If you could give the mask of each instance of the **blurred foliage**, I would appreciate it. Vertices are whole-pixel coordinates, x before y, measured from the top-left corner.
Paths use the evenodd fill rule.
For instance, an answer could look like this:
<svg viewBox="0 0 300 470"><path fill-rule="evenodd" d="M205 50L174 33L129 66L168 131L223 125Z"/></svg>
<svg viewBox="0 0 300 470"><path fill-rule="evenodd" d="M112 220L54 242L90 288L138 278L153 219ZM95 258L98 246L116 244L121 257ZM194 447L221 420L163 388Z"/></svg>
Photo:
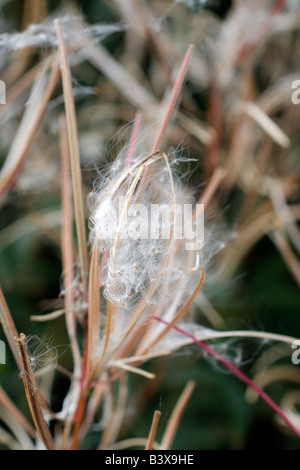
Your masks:
<svg viewBox="0 0 300 470"><path fill-rule="evenodd" d="M149 369L157 371L160 381L157 387L147 389L143 379L130 376L130 394L133 398L130 406L134 408L136 396L141 407L136 414L134 409L128 419L128 429L123 429L121 437L147 436L154 409L161 409L162 417L158 431L158 441L172 410L187 381L192 378L196 381L196 388L185 412L172 449L300 449L299 441L288 433L282 432L273 425L274 413L263 403L248 405L244 400L245 386L218 366L207 360L196 346L184 348L170 358L156 360L149 365ZM53 239L60 239L59 228L54 228L52 232L42 233L38 231L25 235L0 251L0 282L19 331L46 337L53 337L54 345L61 345L59 363L68 370L72 367L70 351L65 347L67 340L63 318L44 324L32 323L29 316L45 311L50 311L59 303L60 281L62 268L59 249ZM266 235L247 256L228 288L215 297L215 305L226 322L226 328L270 331L300 337L299 308L299 290L272 242ZM1 210L0 223L0 237L7 226L28 215L28 208L35 212L39 210L54 210L60 207L59 185L55 188L47 188L42 197L14 192ZM21 380L16 380L17 371L12 357L8 351L7 366L0 366L0 380L6 391L25 414L29 415ZM114 22L119 20L109 1L92 0L77 2L88 22ZM242 351L243 362L242 369L250 375L253 359L268 346L242 340L234 342L234 347ZM23 2L16 0L7 3L2 9L2 14L11 21L11 29L20 28ZM58 410L68 386L68 379L59 374L53 386L52 398L54 409ZM266 389L277 403L289 384L275 384ZM93 448L100 438L98 429L87 436L84 444L86 448ZM240 202L233 192L228 203L228 218ZM225 15L230 4L226 1L220 9L217 1L212 7L220 16ZM53 11L61 2L52 0L47 2L48 11ZM106 42L112 49L120 47L117 34L115 39ZM193 174L192 181L196 182L202 173L199 168ZM193 14L199 12L199 5L194 1ZM205 97L201 96L201 106L205 106ZM88 73L96 74L92 69L85 74L88 81ZM79 106L85 107L84 100Z"/></svg>

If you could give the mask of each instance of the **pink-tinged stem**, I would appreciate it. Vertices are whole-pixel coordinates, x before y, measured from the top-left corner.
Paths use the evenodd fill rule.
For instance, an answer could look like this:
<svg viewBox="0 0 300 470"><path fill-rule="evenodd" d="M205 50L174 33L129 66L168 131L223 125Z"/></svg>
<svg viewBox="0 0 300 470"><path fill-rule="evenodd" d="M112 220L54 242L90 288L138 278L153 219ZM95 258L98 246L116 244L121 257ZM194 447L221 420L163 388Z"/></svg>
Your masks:
<svg viewBox="0 0 300 470"><path fill-rule="evenodd" d="M242 381L248 386L252 388L278 415L295 434L300 438L300 432L289 419L278 405L261 389L250 379L242 372L205 343L201 341L197 340L195 336L187 332L178 326L174 326L173 329L187 337L191 339L194 343L198 344L201 348L213 357L220 363L222 364ZM154 319L166 325L169 323L159 317L153 316Z"/></svg>
<svg viewBox="0 0 300 470"><path fill-rule="evenodd" d="M170 120L175 107L184 81L188 66L194 47L193 45L189 45L178 74L170 96L167 105L164 115L159 127L150 153L156 152L159 148L163 139L165 132ZM148 174L149 168L146 168L139 184L139 188L142 188L146 180Z"/></svg>
<svg viewBox="0 0 300 470"><path fill-rule="evenodd" d="M152 148L151 153L155 152L159 147L163 138L165 131L175 107L184 81L190 58L194 48L191 44L188 48L183 61L180 69L175 83L171 93L165 113L160 125L155 139Z"/></svg>
<svg viewBox="0 0 300 470"><path fill-rule="evenodd" d="M142 113L137 111L134 122L131 136L128 151L126 158L125 168L126 166L126 168L130 167L131 162L135 156L137 144L138 135L139 133L142 121Z"/></svg>

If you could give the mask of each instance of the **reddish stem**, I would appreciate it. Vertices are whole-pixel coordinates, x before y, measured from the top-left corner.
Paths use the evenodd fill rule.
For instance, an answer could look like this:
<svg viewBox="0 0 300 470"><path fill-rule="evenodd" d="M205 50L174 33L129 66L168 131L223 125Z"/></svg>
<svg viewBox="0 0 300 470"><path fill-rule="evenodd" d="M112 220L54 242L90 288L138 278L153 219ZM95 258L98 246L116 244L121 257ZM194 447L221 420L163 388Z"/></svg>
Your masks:
<svg viewBox="0 0 300 470"><path fill-rule="evenodd" d="M135 118L134 122L131 136L128 151L126 158L125 168L129 168L131 163L135 156L136 149L138 137L142 121L142 116L141 112L137 112Z"/></svg>
<svg viewBox="0 0 300 470"><path fill-rule="evenodd" d="M71 445L70 450L77 450L80 443L81 426L84 419L88 396L88 387L86 382L87 362L87 325L85 325L85 344L84 353L81 372L81 380L80 378L81 386L80 395L76 411L74 417L74 424L73 437Z"/></svg>
<svg viewBox="0 0 300 470"><path fill-rule="evenodd" d="M205 343L201 341L197 340L195 336L187 332L178 326L174 326L173 329L187 337L191 339L194 343L198 344L201 348L213 357L220 363L222 364L242 381L248 386L252 388L278 415L295 434L300 438L300 432L289 419L278 405L259 387L249 378L242 372ZM167 325L169 323L159 317L153 316L154 319Z"/></svg>

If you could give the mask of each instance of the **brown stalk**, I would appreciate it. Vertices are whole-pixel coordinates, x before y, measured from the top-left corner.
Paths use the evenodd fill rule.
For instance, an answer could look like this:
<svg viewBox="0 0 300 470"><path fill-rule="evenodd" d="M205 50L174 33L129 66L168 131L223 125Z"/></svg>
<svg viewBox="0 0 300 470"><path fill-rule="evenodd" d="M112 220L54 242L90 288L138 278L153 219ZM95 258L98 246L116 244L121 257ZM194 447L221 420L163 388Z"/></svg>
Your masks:
<svg viewBox="0 0 300 470"><path fill-rule="evenodd" d="M82 189L79 148L76 116L74 100L72 90L71 76L66 48L61 25L60 20L56 18L55 23L58 40L59 54L60 52L61 71L65 104L69 148L72 176L73 193L76 225L78 241L80 264L84 293L86 293L87 287L88 259L87 250L86 235Z"/></svg>
<svg viewBox="0 0 300 470"><path fill-rule="evenodd" d="M83 56L107 77L123 95L130 102L138 109L142 109L152 120L156 120L160 109L157 101L153 95L145 88L131 75L100 45L91 44L86 38L82 43L83 48L81 52ZM207 129L207 125L204 125L195 119L191 119L182 113L178 111L178 121L185 130L193 135L204 144L209 143L211 136L211 132ZM175 129L175 134L178 134L178 130ZM190 46L191 50L194 47Z"/></svg>
<svg viewBox="0 0 300 470"><path fill-rule="evenodd" d="M162 450L169 450L171 447L177 430L182 416L188 402L195 387L195 381L189 381L186 386L175 407L170 418L162 440L161 447Z"/></svg>
<svg viewBox="0 0 300 470"><path fill-rule="evenodd" d="M95 414L99 408L104 392L106 385L107 384L101 383L97 385L96 385L93 390L86 409L86 412L82 427L81 427L83 435L89 429L93 421Z"/></svg>
<svg viewBox="0 0 300 470"><path fill-rule="evenodd" d="M99 350L100 326L100 300L99 277L99 253L98 240L96 239L93 245L91 262L90 266L89 287L89 297L88 320L87 349L86 366L87 368L86 379L88 385L94 378L96 372L95 367L97 354Z"/></svg>
<svg viewBox="0 0 300 470"><path fill-rule="evenodd" d="M72 191L70 177L68 142L65 116L62 116L60 122L61 134L60 143L61 165L62 163L61 182L62 212L63 216L62 221L61 248L63 269L64 277L65 301L66 321L67 329L71 344L75 368L77 371L80 365L81 357L76 335L76 322L73 310L73 294L72 285L74 277L73 266L73 259L72 214Z"/></svg>
<svg viewBox="0 0 300 470"><path fill-rule="evenodd" d="M152 147L152 151L160 147L165 131L173 113L175 107L177 103L180 92L184 81L188 66L194 47L193 45L190 45L186 53L179 71L167 105L165 113L158 130Z"/></svg>
<svg viewBox="0 0 300 470"><path fill-rule="evenodd" d="M23 379L26 396L36 429L40 438L48 450L55 450L55 445L51 435L42 410L41 403L40 391L31 367L25 344L25 335L21 333L20 337L15 339L19 348L20 358L20 366L22 378Z"/></svg>
<svg viewBox="0 0 300 470"><path fill-rule="evenodd" d="M152 450L155 439L156 434L159 421L161 416L161 412L158 410L157 409L154 413L153 419L147 442L145 449L146 450Z"/></svg>
<svg viewBox="0 0 300 470"><path fill-rule="evenodd" d="M188 66L194 47L193 45L190 45L186 53L182 63L173 87L162 119L153 142L151 153L155 151L161 144L167 127L169 123L173 113L179 97L186 74ZM146 169L139 186L142 187L147 177L149 169Z"/></svg>
<svg viewBox="0 0 300 470"><path fill-rule="evenodd" d="M135 156L137 143L138 139L138 136L142 122L142 116L141 112L137 112L135 118L131 135L130 140L129 146L126 158L125 167L129 169L131 162Z"/></svg>
<svg viewBox="0 0 300 470"><path fill-rule="evenodd" d="M59 76L59 69L57 64L53 68L49 78L48 84L45 91L42 99L35 108L32 116L30 116L30 121L26 135L24 135L23 141L21 147L17 149L17 154L13 154L11 158L13 159L12 163L7 161L3 167L0 176L0 197L2 197L14 183L23 167L25 161L31 146L36 136L37 130L39 129L49 101L57 83Z"/></svg>
<svg viewBox="0 0 300 470"><path fill-rule="evenodd" d="M123 422L124 417L126 412L126 403L128 395L128 386L127 377L125 376L120 379L119 384L119 389L118 398L115 407L114 411L110 420L110 425L106 429L104 433L103 439L101 439L100 448L102 449L106 449L113 443L114 443L118 435Z"/></svg>

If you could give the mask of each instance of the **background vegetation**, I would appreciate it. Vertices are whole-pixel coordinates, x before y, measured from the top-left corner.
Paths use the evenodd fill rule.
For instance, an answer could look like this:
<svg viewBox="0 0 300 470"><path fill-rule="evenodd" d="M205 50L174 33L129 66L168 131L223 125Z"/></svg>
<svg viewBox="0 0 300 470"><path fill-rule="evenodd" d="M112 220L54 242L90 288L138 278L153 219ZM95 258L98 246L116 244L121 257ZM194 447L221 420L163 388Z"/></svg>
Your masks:
<svg viewBox="0 0 300 470"><path fill-rule="evenodd" d="M214 240L224 240L226 247L214 259L207 285L204 289L209 305L199 302L192 309L198 323L210 326L213 313L213 327L223 330L259 330L300 337L299 308L299 238L297 215L299 200L299 106L291 104L291 82L300 76L299 10L296 2L175 1L159 0L129 2L96 0L72 2L23 0L0 1L0 26L3 34L24 31L30 24L43 21L49 16L82 16L88 25L107 24L120 25L120 29L102 39L101 46L159 103L169 90L188 44L195 43L195 49L178 110L189 120L179 119L169 130L165 145L183 148L183 153L198 161L189 163L191 171L188 183L199 197L218 167L227 170L207 214L215 225ZM63 317L47 323L32 322L30 316L52 311L61 307L61 290L60 215L61 193L58 114L63 110L62 90L59 84L52 98L40 129L29 151L25 168L0 203L0 284L19 331L45 338L58 348L58 365L72 371L72 361ZM170 357L154 360L146 366L158 376L152 383L130 374L130 401L120 438L147 436L154 408L163 412L157 433L158 441L187 380L195 379L196 388L187 406L175 437L172 449L300 449L299 440L279 423L272 410L260 400L250 403L244 385L207 357L195 345L182 348ZM72 69L80 143L83 181L85 196L92 190L97 171L111 161L122 142L114 143L117 132L134 119L139 104L127 97L107 62L98 67L74 55ZM275 366L284 366L264 389L278 404L299 387L299 367L291 364L291 349L267 340L239 338L215 343L215 347L255 380L257 370L268 370ZM48 44L14 50L13 43L10 51L5 45L0 52L0 77L6 82L8 91L57 46ZM29 96L29 89L25 89L16 99L1 106L1 123L0 164L4 162ZM12 400L30 420L29 410L13 358L8 351L6 366L0 365L0 382ZM59 411L70 380L58 371L49 397L54 411ZM265 130L259 118L252 119L238 109L246 102L255 102L279 128ZM280 194L294 217L288 224L276 204L276 196ZM99 440L101 425L87 435L82 447L94 448ZM275 215L271 221L267 217L252 237L256 222L264 214ZM154 117L141 105L144 118L150 125ZM293 417L297 421L298 391ZM289 142L282 141L278 129L282 130ZM129 4L135 4L133 17ZM130 91L131 84L122 84Z"/></svg>

